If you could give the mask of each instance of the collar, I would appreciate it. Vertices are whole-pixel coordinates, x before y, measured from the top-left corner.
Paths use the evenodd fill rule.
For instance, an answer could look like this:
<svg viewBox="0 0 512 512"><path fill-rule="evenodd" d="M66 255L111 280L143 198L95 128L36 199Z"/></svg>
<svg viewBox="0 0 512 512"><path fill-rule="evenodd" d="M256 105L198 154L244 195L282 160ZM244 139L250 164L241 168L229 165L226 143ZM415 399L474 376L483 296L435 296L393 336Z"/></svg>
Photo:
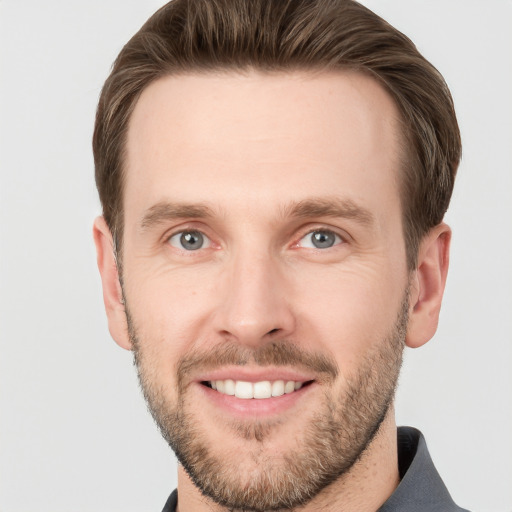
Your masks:
<svg viewBox="0 0 512 512"><path fill-rule="evenodd" d="M398 444L398 456L399 470L401 479L400 483L394 492L378 511L379 512L469 512L460 508L455 504L435 467L428 451L424 436L419 430L411 427L399 427L397 432Z"/></svg>

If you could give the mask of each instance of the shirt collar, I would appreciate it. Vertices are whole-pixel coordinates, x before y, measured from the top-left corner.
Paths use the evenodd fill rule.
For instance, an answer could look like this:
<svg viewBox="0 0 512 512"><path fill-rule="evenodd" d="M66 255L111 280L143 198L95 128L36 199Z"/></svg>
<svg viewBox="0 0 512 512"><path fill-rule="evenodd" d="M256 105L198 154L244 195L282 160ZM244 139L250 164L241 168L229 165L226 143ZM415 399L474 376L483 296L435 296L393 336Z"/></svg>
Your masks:
<svg viewBox="0 0 512 512"><path fill-rule="evenodd" d="M395 491L379 510L378 512L440 512L465 512L455 504L435 467L428 451L424 436L417 429L410 427L400 427L397 432L398 440L398 458L401 481Z"/></svg>

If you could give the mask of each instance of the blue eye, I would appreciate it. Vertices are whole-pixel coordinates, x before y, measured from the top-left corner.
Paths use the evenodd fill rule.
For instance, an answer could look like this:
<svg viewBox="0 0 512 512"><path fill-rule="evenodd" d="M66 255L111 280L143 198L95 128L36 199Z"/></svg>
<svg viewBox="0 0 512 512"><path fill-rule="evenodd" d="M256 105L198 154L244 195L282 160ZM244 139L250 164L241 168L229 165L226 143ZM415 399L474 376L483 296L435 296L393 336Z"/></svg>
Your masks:
<svg viewBox="0 0 512 512"><path fill-rule="evenodd" d="M210 246L210 240L203 234L198 231L191 230L189 231L185 231L179 232L170 237L169 240L170 245L177 248L188 251L193 251L206 248Z"/></svg>
<svg viewBox="0 0 512 512"><path fill-rule="evenodd" d="M302 247L308 248L321 249L327 249L339 244L343 241L340 236L333 232L328 230L316 230L309 233L300 240L298 245Z"/></svg>

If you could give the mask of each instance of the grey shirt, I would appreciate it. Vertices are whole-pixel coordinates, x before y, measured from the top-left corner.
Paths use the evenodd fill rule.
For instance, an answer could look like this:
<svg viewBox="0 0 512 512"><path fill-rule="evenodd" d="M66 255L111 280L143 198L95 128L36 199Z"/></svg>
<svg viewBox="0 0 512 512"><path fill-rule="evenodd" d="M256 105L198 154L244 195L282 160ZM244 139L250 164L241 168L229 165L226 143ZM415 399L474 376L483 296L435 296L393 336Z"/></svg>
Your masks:
<svg viewBox="0 0 512 512"><path fill-rule="evenodd" d="M469 512L455 504L435 467L428 451L424 437L419 430L411 427L399 427L398 432L398 458L401 481L394 492L377 512Z"/></svg>
<svg viewBox="0 0 512 512"><path fill-rule="evenodd" d="M400 427L397 432L398 438L398 460L401 481L395 491L377 512L468 512L455 504L434 465L428 451L424 437L419 430L411 427ZM177 503L177 491L175 490L170 496L166 503L162 512L175 512Z"/></svg>

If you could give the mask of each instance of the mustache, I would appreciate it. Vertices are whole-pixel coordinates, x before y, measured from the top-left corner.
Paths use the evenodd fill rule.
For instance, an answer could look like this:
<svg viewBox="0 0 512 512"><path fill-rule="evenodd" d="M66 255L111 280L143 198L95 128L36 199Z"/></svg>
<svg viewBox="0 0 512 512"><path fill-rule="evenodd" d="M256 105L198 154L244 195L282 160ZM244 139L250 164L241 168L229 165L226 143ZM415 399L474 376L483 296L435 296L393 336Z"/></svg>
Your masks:
<svg viewBox="0 0 512 512"><path fill-rule="evenodd" d="M339 368L334 358L323 354L305 351L289 341L285 340L280 341L268 343L256 348L251 348L232 343L218 345L206 351L198 352L193 352L182 357L177 364L177 370L178 382L183 382L190 374L199 371L212 370L222 366L244 366L252 363L259 366L290 366L313 372L321 378L331 382L339 375Z"/></svg>

